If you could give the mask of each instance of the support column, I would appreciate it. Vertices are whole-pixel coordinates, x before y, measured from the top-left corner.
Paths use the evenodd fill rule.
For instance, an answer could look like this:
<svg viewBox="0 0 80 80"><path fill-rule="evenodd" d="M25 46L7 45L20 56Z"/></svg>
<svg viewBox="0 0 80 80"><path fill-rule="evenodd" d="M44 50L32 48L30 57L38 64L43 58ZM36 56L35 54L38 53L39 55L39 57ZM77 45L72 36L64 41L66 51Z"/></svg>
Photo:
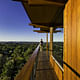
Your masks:
<svg viewBox="0 0 80 80"><path fill-rule="evenodd" d="M50 50L49 48L50 54L48 55L52 55L53 51L53 27L50 27Z"/></svg>
<svg viewBox="0 0 80 80"><path fill-rule="evenodd" d="M48 55L48 33L46 33L46 52Z"/></svg>

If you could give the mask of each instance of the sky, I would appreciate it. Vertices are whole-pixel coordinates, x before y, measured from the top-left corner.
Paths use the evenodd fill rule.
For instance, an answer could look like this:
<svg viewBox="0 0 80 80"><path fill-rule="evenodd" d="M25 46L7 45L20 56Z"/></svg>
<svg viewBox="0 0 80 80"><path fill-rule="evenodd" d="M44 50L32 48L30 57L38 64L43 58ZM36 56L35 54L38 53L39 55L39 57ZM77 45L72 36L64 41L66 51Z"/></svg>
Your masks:
<svg viewBox="0 0 80 80"><path fill-rule="evenodd" d="M44 34L40 33L42 34L34 32L33 33L34 28L33 27L28 25L30 22L31 24L31 22L24 9L21 3L19 2L14 1L10 0L0 0L0 41L27 41L31 42L32 41L37 42L35 41L39 42L41 38L42 38L45 43L46 39L46 35L44 32ZM53 40L56 41L62 42L63 40L63 31L61 28L62 32L61 33L57 33L52 36L54 36ZM50 33L49 36L50 38Z"/></svg>

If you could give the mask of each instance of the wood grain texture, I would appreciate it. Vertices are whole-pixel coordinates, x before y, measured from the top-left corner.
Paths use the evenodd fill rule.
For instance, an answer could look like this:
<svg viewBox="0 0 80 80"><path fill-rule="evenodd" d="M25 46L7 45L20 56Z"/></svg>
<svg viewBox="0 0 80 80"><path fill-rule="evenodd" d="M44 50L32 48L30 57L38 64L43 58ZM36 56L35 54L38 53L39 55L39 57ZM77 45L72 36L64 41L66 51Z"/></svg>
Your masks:
<svg viewBox="0 0 80 80"><path fill-rule="evenodd" d="M50 48L49 52L51 53L48 54L52 55L53 53L53 31L54 33L53 29L55 28L51 27L50 28L50 43L49 50Z"/></svg>
<svg viewBox="0 0 80 80"><path fill-rule="evenodd" d="M80 0L68 0L68 2L65 7L64 12L64 62L67 64L64 64L64 80L80 80L80 75L79 77L80 73L80 51L79 53L80 49Z"/></svg>
<svg viewBox="0 0 80 80"><path fill-rule="evenodd" d="M76 47L77 43L76 44L77 41L77 31L76 18L77 14L76 13L76 8L77 10L76 5L76 1L74 0L72 0L71 5L72 3L72 67L76 72L77 70L77 45ZM72 72L72 77L73 75L72 80L77 80L77 76Z"/></svg>
<svg viewBox="0 0 80 80"><path fill-rule="evenodd" d="M57 77L55 71L54 71L52 66L51 65L49 61L49 57L47 56L46 51L42 51L44 52L40 52L39 55L37 68L36 73L36 80L57 80Z"/></svg>
<svg viewBox="0 0 80 80"><path fill-rule="evenodd" d="M68 19L67 21L68 16L67 18L68 14L67 11L68 13L67 7L68 7L66 3L65 7L64 12L64 57L63 55L64 62L67 62L68 57L67 59L68 47L68 40L67 42L68 38L68 33L67 35L68 31ZM64 67L64 80L68 80L67 77L68 79L67 70L67 66L66 65L62 66Z"/></svg>
<svg viewBox="0 0 80 80"><path fill-rule="evenodd" d="M71 15L71 0L69 0L68 5L67 9L68 7L67 12L68 10L68 17L67 15L68 19L67 17L68 24L67 28L68 26L68 33L67 33L69 38L68 41L68 53L69 53L67 57L68 61L68 63L71 67L72 65L72 56L71 58L72 54L72 48L71 50L72 46L71 47L72 43L71 45L72 41L72 34L71 36L72 32L72 28L71 19L72 18ZM72 80L72 72L68 67L67 71L68 69L68 75L67 73L68 77L68 80Z"/></svg>
<svg viewBox="0 0 80 80"><path fill-rule="evenodd" d="M80 0L77 0L77 14L76 12L77 16L77 71L80 75ZM79 76L78 78L77 76L77 80L80 80Z"/></svg>

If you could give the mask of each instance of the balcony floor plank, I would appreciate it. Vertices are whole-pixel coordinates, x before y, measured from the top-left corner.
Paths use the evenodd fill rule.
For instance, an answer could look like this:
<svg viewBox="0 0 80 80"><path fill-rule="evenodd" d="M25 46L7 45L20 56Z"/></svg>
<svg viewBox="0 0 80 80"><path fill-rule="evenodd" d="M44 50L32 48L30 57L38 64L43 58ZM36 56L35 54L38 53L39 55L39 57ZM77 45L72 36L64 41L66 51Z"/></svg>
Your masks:
<svg viewBox="0 0 80 80"><path fill-rule="evenodd" d="M49 59L45 51L39 53L38 62L36 73L36 80L57 80L57 77L52 67L51 66L50 61L49 63Z"/></svg>

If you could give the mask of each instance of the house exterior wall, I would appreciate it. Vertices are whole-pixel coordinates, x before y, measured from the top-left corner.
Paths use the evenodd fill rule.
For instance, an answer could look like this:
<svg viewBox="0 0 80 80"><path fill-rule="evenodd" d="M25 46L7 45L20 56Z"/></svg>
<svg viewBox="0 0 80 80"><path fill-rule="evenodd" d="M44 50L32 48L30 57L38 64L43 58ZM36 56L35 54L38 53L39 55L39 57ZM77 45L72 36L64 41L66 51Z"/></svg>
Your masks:
<svg viewBox="0 0 80 80"><path fill-rule="evenodd" d="M64 80L80 80L80 0L68 0L68 1L64 9Z"/></svg>

